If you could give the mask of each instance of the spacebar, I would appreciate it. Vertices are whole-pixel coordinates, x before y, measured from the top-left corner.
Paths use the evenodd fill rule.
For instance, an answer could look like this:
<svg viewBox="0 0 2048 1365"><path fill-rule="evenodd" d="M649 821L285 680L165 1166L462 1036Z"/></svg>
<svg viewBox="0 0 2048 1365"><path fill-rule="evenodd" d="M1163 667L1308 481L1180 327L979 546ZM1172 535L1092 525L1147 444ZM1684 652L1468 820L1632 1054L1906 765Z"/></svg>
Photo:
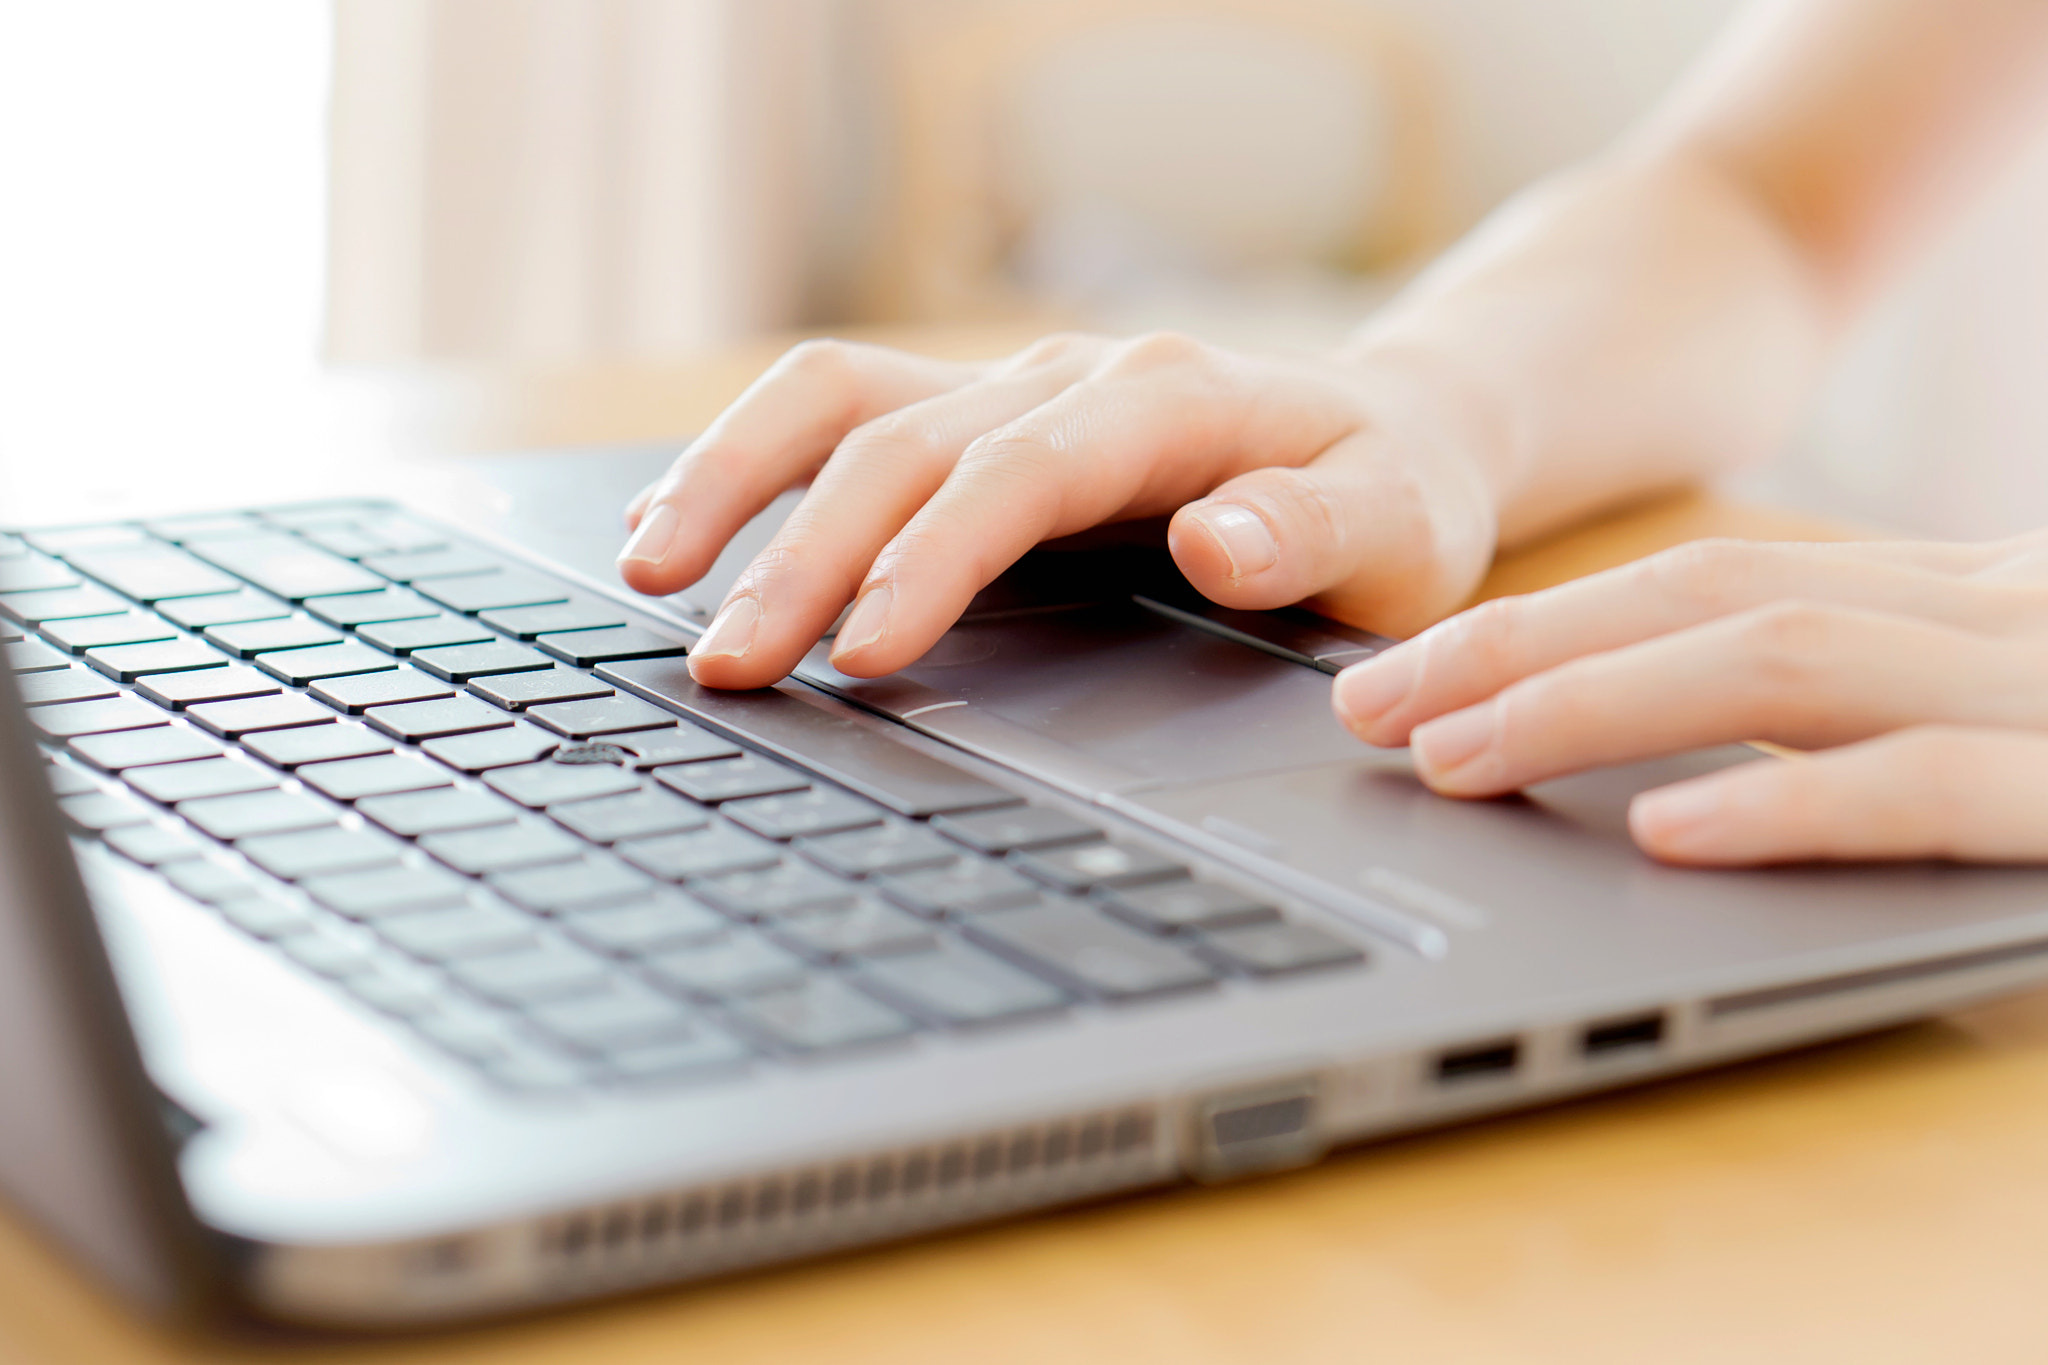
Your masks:
<svg viewBox="0 0 2048 1365"><path fill-rule="evenodd" d="M833 713L776 689L729 693L700 687L692 680L683 658L619 661L596 669L597 676L648 700L678 708L717 729L810 768L907 816L924 816L1014 804L1019 798L950 764L895 741L861 721Z"/></svg>

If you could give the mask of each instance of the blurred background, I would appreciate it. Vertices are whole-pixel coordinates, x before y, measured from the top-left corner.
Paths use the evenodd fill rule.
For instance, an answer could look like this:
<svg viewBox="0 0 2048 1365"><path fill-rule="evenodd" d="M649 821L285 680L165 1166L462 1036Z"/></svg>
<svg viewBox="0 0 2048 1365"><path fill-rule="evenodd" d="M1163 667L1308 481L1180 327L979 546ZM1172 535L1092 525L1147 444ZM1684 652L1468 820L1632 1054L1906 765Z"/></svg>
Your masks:
<svg viewBox="0 0 2048 1365"><path fill-rule="evenodd" d="M25 518L61 493L69 507L245 500L343 478L357 488L446 452L681 436L791 337L828 330L887 338L937 337L954 353L996 353L1047 327L1175 328L1251 348L1326 346L1515 188L1601 146L1660 94L1737 8L1732 0L728 0L73 0L0 10L0 514ZM1862 331L1787 457L1737 490L1899 530L1961 536L2002 534L2048 521L2048 137Z"/></svg>

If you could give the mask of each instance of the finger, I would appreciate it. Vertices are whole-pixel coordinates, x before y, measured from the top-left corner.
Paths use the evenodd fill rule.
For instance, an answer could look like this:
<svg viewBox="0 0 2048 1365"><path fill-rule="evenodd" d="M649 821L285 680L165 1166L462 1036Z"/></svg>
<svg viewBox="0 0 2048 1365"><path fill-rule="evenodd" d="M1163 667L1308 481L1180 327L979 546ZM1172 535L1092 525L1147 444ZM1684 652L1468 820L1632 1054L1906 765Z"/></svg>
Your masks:
<svg viewBox="0 0 2048 1365"><path fill-rule="evenodd" d="M858 676L874 676L908 665L944 633L980 588L1040 540L1073 533L1112 518L1152 515L1170 510L1256 462L1307 460L1347 433L1354 419L1322 379L1215 352L1178 338L1160 337L1122 344L1090 377L970 446L933 497L880 553L835 644L834 666Z"/></svg>
<svg viewBox="0 0 2048 1365"><path fill-rule="evenodd" d="M934 360L873 346L836 341L813 341L794 347L742 394L681 456L632 518L635 529L618 559L622 577L635 590L659 596L681 590L701 577L734 534L781 492L813 472L850 430L881 414L968 383L979 374L979 367Z"/></svg>
<svg viewBox="0 0 2048 1365"><path fill-rule="evenodd" d="M735 581L709 630L690 653L692 676L709 687L744 688L763 686L784 676L821 637L861 583L882 548L941 485L972 440L1032 409L1068 386L1088 365L1082 348L1035 366L1007 369L1000 375L889 413L852 432L824 465L811 488L772 540Z"/></svg>
<svg viewBox="0 0 2048 1365"><path fill-rule="evenodd" d="M1334 693L1340 714L1359 737L1376 744L1400 744L1416 724L1476 702L1510 684L1576 657L1608 650L1790 597L1886 611L1996 634L2037 625L2044 619L2038 587L1989 583L1928 569L1893 543L1772 544L1720 540L1699 542L1545 591L1487 602L1341 674ZM1924 546L1935 560L1965 562L1950 550L1971 550L1967 563L1981 563L1983 547Z"/></svg>
<svg viewBox="0 0 2048 1365"><path fill-rule="evenodd" d="M1642 794L1631 804L1630 829L1641 848L1664 861L1695 865L1753 865L1805 860L1944 858L1965 861L2034 862L2048 860L2048 734L2015 730L1923 725L1817 755L1754 762Z"/></svg>
<svg viewBox="0 0 2048 1365"><path fill-rule="evenodd" d="M2037 645L1996 639L1925 621L1827 605L1782 603L1571 662L1515 683L1491 699L1418 726L1411 738L1417 770L1434 790L1460 796L1494 795L1579 769L1642 759L1725 742L1762 739L1801 748L1841 744L1907 725L1930 722L2023 726L2048 725L2048 699L2035 684Z"/></svg>

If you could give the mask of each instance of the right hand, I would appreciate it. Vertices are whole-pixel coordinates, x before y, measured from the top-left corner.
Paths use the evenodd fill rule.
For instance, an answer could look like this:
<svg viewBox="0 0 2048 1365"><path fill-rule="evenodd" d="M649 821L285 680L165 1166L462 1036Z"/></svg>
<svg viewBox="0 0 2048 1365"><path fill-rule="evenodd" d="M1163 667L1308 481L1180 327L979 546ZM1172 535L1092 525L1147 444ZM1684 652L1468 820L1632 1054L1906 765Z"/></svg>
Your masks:
<svg viewBox="0 0 2048 1365"><path fill-rule="evenodd" d="M1327 614L1382 633L1405 636L1457 608L1494 553L1495 501L1468 419L1435 376L1408 359L1252 357L1161 334L1125 340L1063 334L987 365L947 363L867 345L822 340L797 346L747 391L626 512L634 534L619 559L623 579L639 592L665 596L697 581L736 531L785 489L810 479L809 491L767 548L742 573L689 658L693 676L707 686L751 689L783 678L857 598L833 645L832 664L850 676L875 677L909 665L934 644L982 587L1037 543L1106 522L1172 513L1168 548L1194 587L1223 606L1267 609L1310 598Z"/></svg>

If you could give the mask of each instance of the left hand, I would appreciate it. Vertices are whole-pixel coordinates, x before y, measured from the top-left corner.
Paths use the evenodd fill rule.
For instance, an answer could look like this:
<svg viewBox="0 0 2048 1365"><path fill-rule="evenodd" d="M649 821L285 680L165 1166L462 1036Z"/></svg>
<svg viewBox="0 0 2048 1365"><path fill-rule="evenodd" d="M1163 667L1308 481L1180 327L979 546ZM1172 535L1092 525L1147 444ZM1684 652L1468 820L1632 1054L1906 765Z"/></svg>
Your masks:
<svg viewBox="0 0 2048 1365"><path fill-rule="evenodd" d="M1629 813L1633 837L1649 854L1678 864L1743 865L1814 859L1946 858L1973 861L2048 861L2048 531L1992 543L1873 542L1832 545L1702 541L1540 593L1485 602L1342 674L1333 693L1339 719L1374 745L1412 744L1417 772L1434 791L1463 798L1498 795L1569 772L1735 741L1764 740L1816 753L1740 766L1638 795Z"/></svg>

